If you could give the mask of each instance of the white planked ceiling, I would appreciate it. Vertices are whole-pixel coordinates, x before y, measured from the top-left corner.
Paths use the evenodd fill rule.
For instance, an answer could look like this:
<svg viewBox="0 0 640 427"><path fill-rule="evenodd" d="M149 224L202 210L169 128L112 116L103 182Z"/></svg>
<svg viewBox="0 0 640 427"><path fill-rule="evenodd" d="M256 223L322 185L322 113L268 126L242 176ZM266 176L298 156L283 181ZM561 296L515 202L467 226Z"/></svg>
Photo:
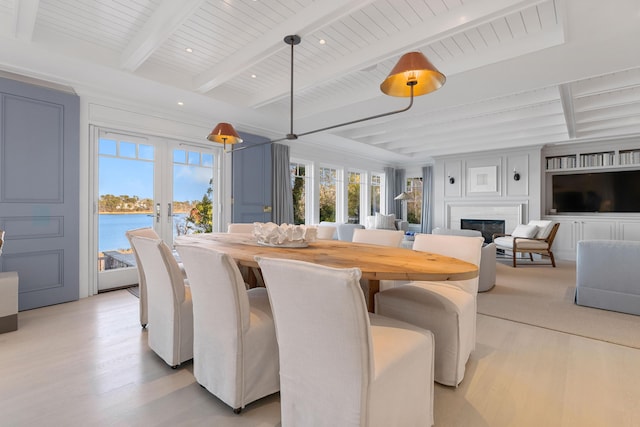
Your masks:
<svg viewBox="0 0 640 427"><path fill-rule="evenodd" d="M0 69L49 76L58 83L98 86L89 77L97 69L108 74L110 86L122 80L124 96L144 101L145 82L178 90L187 99L199 99L196 114L216 121L231 121L239 129L277 139L289 132L290 93L290 47L282 41L287 34L299 34L303 41L294 48L294 134L401 108L409 101L381 95L379 85L402 54L419 49L447 76L447 83L439 91L417 98L409 111L301 138L288 143L327 147L393 163L420 163L435 156L492 149L533 146L640 135L640 43L640 3L636 0L615 0L606 4L597 0L87 0L0 0L0 59ZM29 56L44 51L61 59L59 64L29 62ZM136 86L124 83L128 75L138 77ZM65 75L64 62L72 60L74 69Z"/></svg>

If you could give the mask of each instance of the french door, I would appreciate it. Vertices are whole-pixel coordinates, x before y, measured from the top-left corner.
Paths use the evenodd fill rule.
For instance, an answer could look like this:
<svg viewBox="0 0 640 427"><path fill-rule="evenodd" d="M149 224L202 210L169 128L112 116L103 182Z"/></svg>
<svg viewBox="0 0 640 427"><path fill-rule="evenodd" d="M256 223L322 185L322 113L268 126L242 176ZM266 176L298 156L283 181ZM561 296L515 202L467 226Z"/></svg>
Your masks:
<svg viewBox="0 0 640 427"><path fill-rule="evenodd" d="M135 284L138 280L134 256L125 234L127 230L151 226L170 247L176 235L217 230L220 212L219 206L220 170L218 158L223 153L217 148L153 137L138 136L103 130L98 130L96 139L97 167L96 201L98 290L101 291Z"/></svg>

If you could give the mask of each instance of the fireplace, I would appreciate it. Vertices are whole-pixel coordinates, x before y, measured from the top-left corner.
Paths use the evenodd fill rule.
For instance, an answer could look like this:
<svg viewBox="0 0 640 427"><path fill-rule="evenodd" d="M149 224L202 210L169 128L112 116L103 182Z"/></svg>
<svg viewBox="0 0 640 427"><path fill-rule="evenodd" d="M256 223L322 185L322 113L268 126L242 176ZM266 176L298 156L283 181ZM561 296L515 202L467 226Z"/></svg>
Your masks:
<svg viewBox="0 0 640 427"><path fill-rule="evenodd" d="M493 233L505 233L505 220L487 219L460 219L460 229L468 229L480 231L484 237L485 243L491 243L493 239Z"/></svg>

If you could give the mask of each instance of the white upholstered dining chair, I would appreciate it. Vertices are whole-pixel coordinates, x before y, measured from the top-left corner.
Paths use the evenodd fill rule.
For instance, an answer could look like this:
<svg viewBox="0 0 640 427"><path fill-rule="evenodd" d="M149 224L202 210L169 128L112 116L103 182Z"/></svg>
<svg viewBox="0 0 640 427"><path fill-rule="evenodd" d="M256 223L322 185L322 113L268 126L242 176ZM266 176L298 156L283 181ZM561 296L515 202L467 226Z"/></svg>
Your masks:
<svg viewBox="0 0 640 427"><path fill-rule="evenodd" d="M356 243L362 243L380 245L394 247L400 247L404 236L404 231L398 230L370 229L354 229L352 241Z"/></svg>
<svg viewBox="0 0 640 427"><path fill-rule="evenodd" d="M140 264L144 273L147 292L148 325L148 343L150 348L168 364L174 368L193 358L193 316L191 292L189 287L185 282L184 275L170 249L161 239L153 239L134 235L131 240L140 260Z"/></svg>
<svg viewBox="0 0 640 427"><path fill-rule="evenodd" d="M133 251L138 274L138 287L139 307L140 323L143 328L147 327L148 321L147 292L146 281L143 266L131 239L136 236L149 238L152 239L161 239L152 227L146 227L144 228L140 228L129 230L125 233ZM177 263L184 276L184 271L181 262Z"/></svg>
<svg viewBox="0 0 640 427"><path fill-rule="evenodd" d="M248 288L257 286L260 287L264 287L264 282L259 269L245 266L239 266L241 274ZM227 233L238 234L248 234L253 235L254 227L254 223L229 223L227 227Z"/></svg>
<svg viewBox="0 0 640 427"><path fill-rule="evenodd" d="M189 276L193 299L194 333L194 376L199 384L239 413L246 405L256 400L279 391L279 373L278 352L273 319L266 288L255 288L247 291L237 265L230 256L210 248L189 244L176 246Z"/></svg>
<svg viewBox="0 0 640 427"><path fill-rule="evenodd" d="M254 227L253 223L229 223L227 227L227 232L230 233L241 233L252 234L254 229Z"/></svg>
<svg viewBox="0 0 640 427"><path fill-rule="evenodd" d="M394 247L400 247L404 236L404 231L398 230L374 229L355 229L353 235L353 242L371 244ZM380 290L383 290L391 288L408 282L389 280L380 280ZM368 281L363 280L363 286L368 286Z"/></svg>
<svg viewBox="0 0 640 427"><path fill-rule="evenodd" d="M317 228L317 238L321 240L332 240L336 234L337 228L336 226L323 225L319 225Z"/></svg>
<svg viewBox="0 0 640 427"><path fill-rule="evenodd" d="M375 297L375 312L382 315L392 317L430 330L434 333L436 342L435 365L435 380L443 385L456 386L463 380L467 361L475 347L476 335L476 302L478 287L478 277L471 279L459 281L425 282L413 282L379 292ZM418 234L415 239L413 250L435 253L460 259L479 266L483 238L448 235Z"/></svg>
<svg viewBox="0 0 640 427"><path fill-rule="evenodd" d="M433 362L434 340L431 332L396 320L368 313L359 282L361 271L356 268L338 269L294 260L257 258L265 279L273 312L280 357L281 413L283 427L304 426L348 427L353 426L386 427L390 426L417 427L433 425Z"/></svg>

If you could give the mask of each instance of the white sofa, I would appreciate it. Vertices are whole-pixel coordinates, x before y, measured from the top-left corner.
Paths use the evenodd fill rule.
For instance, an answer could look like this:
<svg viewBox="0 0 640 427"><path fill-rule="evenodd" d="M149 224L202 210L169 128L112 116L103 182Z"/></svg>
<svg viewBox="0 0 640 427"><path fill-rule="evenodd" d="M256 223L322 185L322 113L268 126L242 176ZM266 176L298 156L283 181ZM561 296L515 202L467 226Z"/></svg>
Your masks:
<svg viewBox="0 0 640 427"><path fill-rule="evenodd" d="M640 241L588 240L578 241L577 249L576 270L576 289L575 302L579 305L632 314L640 315L640 251Z"/></svg>
<svg viewBox="0 0 640 427"><path fill-rule="evenodd" d="M409 227L408 221L403 221L405 220L395 218L394 214L385 215L377 213L379 214L367 216L366 215L365 220L364 229L393 229L397 230L408 231Z"/></svg>
<svg viewBox="0 0 640 427"><path fill-rule="evenodd" d="M481 253L481 258L479 268L479 275L478 292L485 292L491 289L495 286L496 278L496 247L494 243L490 243L483 246ZM481 231L466 229L454 229L436 228L432 230L432 234L441 234L465 236L473 237L482 235Z"/></svg>

